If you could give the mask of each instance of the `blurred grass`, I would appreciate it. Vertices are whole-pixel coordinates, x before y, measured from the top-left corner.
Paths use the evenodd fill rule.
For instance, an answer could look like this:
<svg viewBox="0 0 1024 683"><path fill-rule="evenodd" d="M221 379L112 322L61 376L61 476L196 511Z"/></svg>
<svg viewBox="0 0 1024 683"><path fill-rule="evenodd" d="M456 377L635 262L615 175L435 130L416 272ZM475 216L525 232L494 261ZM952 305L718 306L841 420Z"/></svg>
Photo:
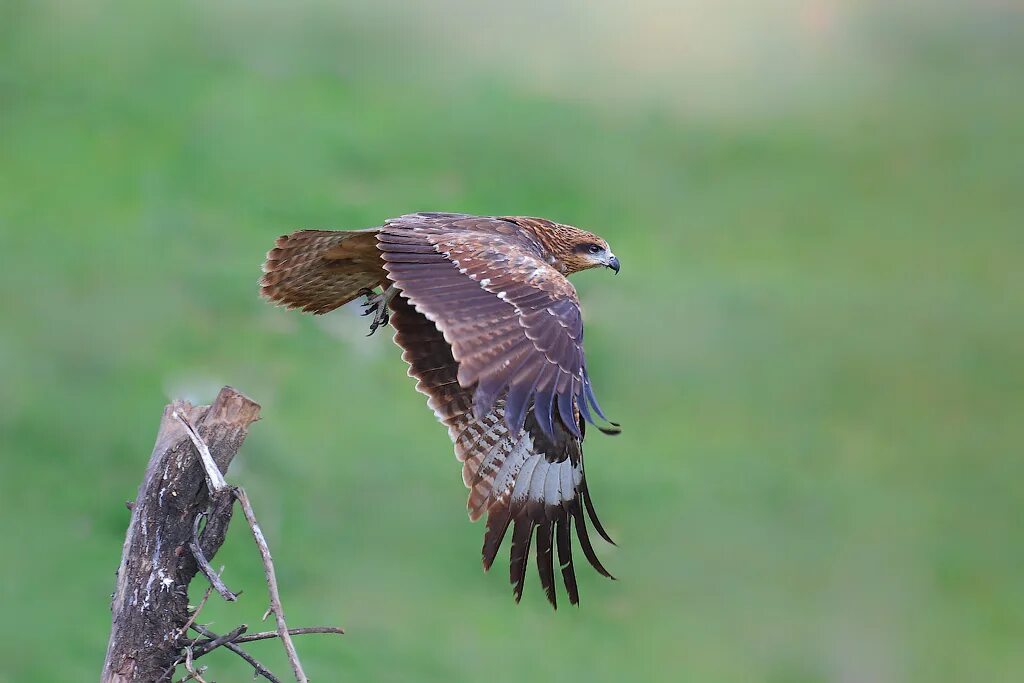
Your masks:
<svg viewBox="0 0 1024 683"><path fill-rule="evenodd" d="M0 6L0 222L5 240L0 338L0 537L6 550L0 568L0 681L82 680L98 673L109 625L108 600L127 515L164 403L173 395L208 401L221 383L232 383L265 406L231 478L249 487L275 552L291 622L344 624L349 636L300 642L308 670L318 681L593 680L817 682L1013 680L1024 670L1024 584L1022 578L1024 340L1024 163L1023 14L1011 7L790 3L760 14L815 39L799 50L785 40L742 41L758 30L720 11L711 23L734 34L699 39L700 20L685 16L696 65L674 44L655 3L641 3L628 24L637 48L601 48L621 9L528 5L503 42L494 15L451 0L438 11L319 3L11 3ZM619 582L583 573L583 607L551 614L532 579L522 605L514 607L504 574L483 575L477 559L483 527L465 522L464 492L449 445L385 337L362 338L365 322L347 310L318 320L270 308L255 297L259 263L275 235L300 227L363 227L414 209L536 214L584 226L607 237L624 263L620 278L588 273L576 278L588 317L588 354L603 405L627 427L623 437L588 441L589 476L603 517L622 547L601 549ZM220 630L260 618L260 568L238 528L221 556L229 586L247 591L240 606L208 608ZM215 680L242 680L246 669L225 656L209 659ZM267 644L255 654L286 672L275 645ZM746 50L731 62L718 42Z"/></svg>

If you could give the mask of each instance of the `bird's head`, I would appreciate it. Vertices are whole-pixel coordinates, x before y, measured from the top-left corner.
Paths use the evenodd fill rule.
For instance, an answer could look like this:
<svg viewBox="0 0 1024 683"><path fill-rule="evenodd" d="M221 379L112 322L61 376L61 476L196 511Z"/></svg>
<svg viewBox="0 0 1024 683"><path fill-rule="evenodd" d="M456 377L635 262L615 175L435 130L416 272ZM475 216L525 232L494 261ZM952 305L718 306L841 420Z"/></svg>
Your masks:
<svg viewBox="0 0 1024 683"><path fill-rule="evenodd" d="M566 275L598 267L607 267L618 273L620 269L620 263L606 240L590 232L571 226L552 222L544 219L515 217L515 222L531 230L540 240L550 255L552 263Z"/></svg>
<svg viewBox="0 0 1024 683"><path fill-rule="evenodd" d="M589 232L567 226L559 226L570 230L565 246L556 256L566 269L566 274L573 273L597 267L606 267L611 269L617 274L620 269L620 264L606 240Z"/></svg>

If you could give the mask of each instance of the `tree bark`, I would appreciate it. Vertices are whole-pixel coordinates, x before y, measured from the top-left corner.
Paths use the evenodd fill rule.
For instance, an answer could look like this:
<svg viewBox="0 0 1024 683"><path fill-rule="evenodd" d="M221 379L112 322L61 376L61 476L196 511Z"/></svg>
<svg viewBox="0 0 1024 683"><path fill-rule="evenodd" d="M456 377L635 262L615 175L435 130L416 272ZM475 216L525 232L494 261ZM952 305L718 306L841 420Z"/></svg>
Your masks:
<svg viewBox="0 0 1024 683"><path fill-rule="evenodd" d="M189 548L197 516L206 513L206 525L199 543L205 557L212 558L223 543L233 508L233 492L229 487L210 497L204 468L183 423L174 415L178 414L197 429L221 472L225 472L247 436L250 425L259 417L260 406L232 388L224 386L211 406L195 407L184 401L176 401L165 408L156 443L132 510L112 602L112 628L101 679L102 683L159 682L170 680L173 667L188 639L183 630L189 621L188 586L199 568Z"/></svg>

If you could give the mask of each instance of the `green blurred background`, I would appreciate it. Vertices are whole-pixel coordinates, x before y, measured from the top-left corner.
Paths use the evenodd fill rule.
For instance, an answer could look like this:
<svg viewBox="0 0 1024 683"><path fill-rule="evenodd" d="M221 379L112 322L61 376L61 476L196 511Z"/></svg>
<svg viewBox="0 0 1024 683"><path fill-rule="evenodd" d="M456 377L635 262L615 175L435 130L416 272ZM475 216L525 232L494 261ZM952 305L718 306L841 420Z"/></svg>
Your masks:
<svg viewBox="0 0 1024 683"><path fill-rule="evenodd" d="M339 623L349 635L299 641L308 672L317 681L763 681L768 683L1024 681L1024 273L1024 12L1017 2L883 3L832 0L518 3L152 2L15 2L0 3L0 227L3 233L0 386L0 681L96 680L109 629L108 603L129 512L165 402L176 396L207 403L228 382L263 404L263 414L229 476L249 489L274 550L291 623ZM582 607L551 612L532 574L521 606L514 606L504 569L484 575L478 562L483 527L466 522L465 491L446 435L414 389L388 333L365 339L366 321L348 309L317 319L273 308L256 297L260 262L276 235L302 227L357 228L416 209L539 215L582 226L607 237L624 264L620 277L588 272L576 278L587 316L589 357L601 402L626 432L588 440L588 472L600 512L621 547L598 547L618 583L581 571ZM204 616L221 631L257 621L265 606L260 566L250 540L237 525L221 556L228 585L246 592L238 606L211 605ZM246 681L251 671L225 652L209 656L207 680ZM276 643L251 648L284 676L288 670Z"/></svg>

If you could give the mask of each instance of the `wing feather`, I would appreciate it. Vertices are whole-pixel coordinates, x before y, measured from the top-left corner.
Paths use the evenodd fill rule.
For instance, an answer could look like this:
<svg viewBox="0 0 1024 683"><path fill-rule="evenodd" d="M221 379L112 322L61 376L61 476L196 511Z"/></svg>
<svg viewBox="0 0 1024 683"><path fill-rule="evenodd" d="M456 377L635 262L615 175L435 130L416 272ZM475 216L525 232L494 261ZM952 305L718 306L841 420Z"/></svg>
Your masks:
<svg viewBox="0 0 1024 683"><path fill-rule="evenodd" d="M458 459L463 463L462 479L470 490L467 505L471 520L487 515L482 552L483 568L490 569L511 527L512 542L509 558L509 576L517 602L521 597L527 571L532 536L536 533L536 559L540 581L547 599L556 607L553 561L556 548L561 575L571 605L579 603L579 595L572 555L571 529L575 524L585 557L603 574L609 574L599 562L587 534L587 518L595 520L583 471L582 436L577 437L559 421L553 425L554 436L549 436L541 426L528 391L512 391L497 399L487 414L477 416L473 409L473 393L455 381L460 368L451 348L435 325L401 294L390 303L395 336L419 391L427 394L429 404L450 432ZM507 425L507 410L523 410L522 428L514 432ZM555 386L558 367L548 366L542 386ZM520 407L510 405L513 399L522 402Z"/></svg>
<svg viewBox="0 0 1024 683"><path fill-rule="evenodd" d="M579 595L572 557L571 548L571 526L566 518L556 521L556 534L560 568L571 605L579 605Z"/></svg>
<svg viewBox="0 0 1024 683"><path fill-rule="evenodd" d="M527 519L517 518L514 523L510 561L510 579L513 586L514 599L517 603L521 600L529 557L529 553L534 526L534 521Z"/></svg>
<svg viewBox="0 0 1024 683"><path fill-rule="evenodd" d="M541 584L548 600L555 609L557 609L557 600L554 582L553 555L553 543L554 525L550 520L537 526L537 549L536 553L538 573L540 577Z"/></svg>
<svg viewBox="0 0 1024 683"><path fill-rule="evenodd" d="M575 404L587 401L582 342L582 318L575 290L565 277L546 262L535 240L509 220L451 214L413 214L388 221L377 236L388 277L419 310L434 323L450 343L459 366L458 381L478 394L474 405L478 415L487 413L499 396L515 386L515 410L506 414L507 424L514 433L523 427L522 408L535 395L541 427L549 437L554 436L557 422L577 435ZM568 376L565 380L550 376L551 367Z"/></svg>

